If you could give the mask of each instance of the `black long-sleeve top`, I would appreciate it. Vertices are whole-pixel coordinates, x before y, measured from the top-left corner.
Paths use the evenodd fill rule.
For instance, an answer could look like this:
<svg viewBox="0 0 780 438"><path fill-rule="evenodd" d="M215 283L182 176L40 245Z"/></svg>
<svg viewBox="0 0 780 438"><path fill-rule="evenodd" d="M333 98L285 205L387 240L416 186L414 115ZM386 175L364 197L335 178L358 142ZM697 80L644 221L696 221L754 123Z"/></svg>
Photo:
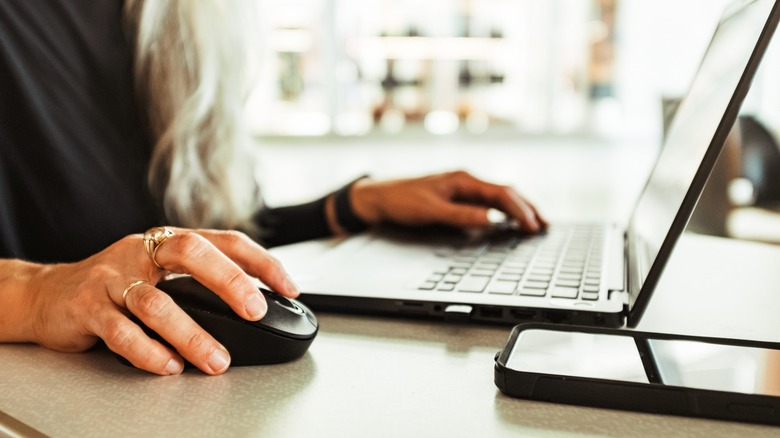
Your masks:
<svg viewBox="0 0 780 438"><path fill-rule="evenodd" d="M47 262L75 261L98 252L120 238L166 222L163 213L148 191L146 179L152 144L133 93L132 46L122 28L122 0L0 0L0 258L17 258ZM263 210L256 217L265 231L263 243L270 246L324 236L329 233L324 214L323 199L306 205Z"/></svg>

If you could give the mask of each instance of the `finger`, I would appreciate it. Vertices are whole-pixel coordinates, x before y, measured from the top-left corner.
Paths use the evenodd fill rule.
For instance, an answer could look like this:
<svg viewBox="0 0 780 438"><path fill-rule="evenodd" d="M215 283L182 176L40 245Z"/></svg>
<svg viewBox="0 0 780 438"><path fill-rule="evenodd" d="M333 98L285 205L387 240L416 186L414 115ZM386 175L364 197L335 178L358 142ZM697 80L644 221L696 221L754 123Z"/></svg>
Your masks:
<svg viewBox="0 0 780 438"><path fill-rule="evenodd" d="M200 230L196 231L206 238L245 271L250 274L259 278L274 291L291 298L297 297L299 292L297 287L280 262L261 246L243 233L235 231Z"/></svg>
<svg viewBox="0 0 780 438"><path fill-rule="evenodd" d="M534 232L540 231L542 225L539 214L531 204L514 191L511 187L498 185L482 181L464 172L458 172L453 176L455 183L453 196L458 199L470 202L479 202L502 211L519 222L521 228Z"/></svg>
<svg viewBox="0 0 780 438"><path fill-rule="evenodd" d="M466 204L462 204L451 202L444 202L432 209L438 216L437 221L443 224L461 228L480 228L490 225L490 221L488 217L488 209L483 207Z"/></svg>
<svg viewBox="0 0 780 438"><path fill-rule="evenodd" d="M99 314L92 321L94 326L92 331L103 340L109 349L128 360L135 367L160 375L173 375L180 374L183 369L183 363L180 357L158 342L148 337L139 326L131 321L115 307L109 313Z"/></svg>
<svg viewBox="0 0 780 438"><path fill-rule="evenodd" d="M549 223L538 211L538 210L533 204L529 203L530 208L532 209L535 216L539 224L541 225L542 229L546 229L549 228Z"/></svg>
<svg viewBox="0 0 780 438"><path fill-rule="evenodd" d="M187 315L167 294L153 286L145 284L131 290L126 299L126 307L149 328L157 333L170 344L187 360L205 373L214 375L224 373L230 365L230 356L226 349Z"/></svg>
<svg viewBox="0 0 780 438"><path fill-rule="evenodd" d="M503 207L505 212L512 207L509 206L516 206L519 210L521 214L512 216L520 223L522 229L534 232L540 231L543 227L543 223L540 219L536 209L526 200L509 187L502 187L503 193L499 192L499 205Z"/></svg>
<svg viewBox="0 0 780 438"><path fill-rule="evenodd" d="M157 252L157 261L170 272L190 274L194 278L216 294L232 308L242 318L253 321L261 319L267 311L267 304L263 296L250 276L245 273L236 263L223 253L204 237L196 233L181 230L161 244Z"/></svg>

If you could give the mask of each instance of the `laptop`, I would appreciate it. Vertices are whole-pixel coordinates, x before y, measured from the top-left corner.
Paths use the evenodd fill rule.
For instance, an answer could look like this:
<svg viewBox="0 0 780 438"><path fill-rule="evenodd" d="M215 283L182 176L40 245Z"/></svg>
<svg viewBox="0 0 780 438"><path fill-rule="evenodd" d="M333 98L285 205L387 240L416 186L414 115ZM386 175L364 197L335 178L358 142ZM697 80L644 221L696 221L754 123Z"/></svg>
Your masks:
<svg viewBox="0 0 780 438"><path fill-rule="evenodd" d="M302 293L300 300L316 310L374 314L406 315L509 324L536 321L602 326L637 326L679 237L683 232L723 146L780 17L777 0L741 0L730 4L725 10L697 72L668 129L663 147L626 225L606 224L552 224L547 232L540 235L524 235L509 225L479 232L459 232L423 229L384 228L338 240L328 239L279 248L274 251L298 283ZM308 254L305 263L300 263L303 252Z"/></svg>

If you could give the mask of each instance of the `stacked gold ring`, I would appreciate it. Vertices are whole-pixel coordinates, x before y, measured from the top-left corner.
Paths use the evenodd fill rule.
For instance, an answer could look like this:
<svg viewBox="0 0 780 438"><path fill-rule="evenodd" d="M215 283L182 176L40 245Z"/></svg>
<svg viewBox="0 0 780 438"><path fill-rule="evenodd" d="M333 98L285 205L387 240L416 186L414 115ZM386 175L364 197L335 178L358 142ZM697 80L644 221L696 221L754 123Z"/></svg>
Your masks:
<svg viewBox="0 0 780 438"><path fill-rule="evenodd" d="M167 227L152 227L144 233L143 239L146 251L152 262L159 268L165 270L156 260L156 254L161 244L174 234L173 230Z"/></svg>

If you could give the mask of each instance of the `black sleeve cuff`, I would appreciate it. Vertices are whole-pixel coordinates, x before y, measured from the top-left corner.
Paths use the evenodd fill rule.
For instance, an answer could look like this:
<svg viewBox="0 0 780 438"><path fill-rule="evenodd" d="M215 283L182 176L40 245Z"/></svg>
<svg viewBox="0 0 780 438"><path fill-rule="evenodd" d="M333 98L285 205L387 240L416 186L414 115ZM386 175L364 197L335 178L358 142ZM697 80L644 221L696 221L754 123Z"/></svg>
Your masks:
<svg viewBox="0 0 780 438"><path fill-rule="evenodd" d="M267 247L272 247L325 237L332 235L326 216L326 201L329 195L305 204L274 208L266 208L255 216L255 221L260 229L260 242ZM363 175L333 193L336 219L340 226L350 233L354 233L366 230L370 226L355 214L349 199L349 192L353 185L361 179L368 177L368 175Z"/></svg>
<svg viewBox="0 0 780 438"><path fill-rule="evenodd" d="M267 247L271 247L324 237L332 234L327 222L325 211L326 196L315 201L300 205L265 209L256 215L256 222L260 228L260 239L262 244Z"/></svg>
<svg viewBox="0 0 780 438"><path fill-rule="evenodd" d="M368 176L362 175L334 193L334 199L336 220L341 227L346 231L350 233L356 233L364 231L369 228L369 225L355 214L349 196L351 189L356 182Z"/></svg>

